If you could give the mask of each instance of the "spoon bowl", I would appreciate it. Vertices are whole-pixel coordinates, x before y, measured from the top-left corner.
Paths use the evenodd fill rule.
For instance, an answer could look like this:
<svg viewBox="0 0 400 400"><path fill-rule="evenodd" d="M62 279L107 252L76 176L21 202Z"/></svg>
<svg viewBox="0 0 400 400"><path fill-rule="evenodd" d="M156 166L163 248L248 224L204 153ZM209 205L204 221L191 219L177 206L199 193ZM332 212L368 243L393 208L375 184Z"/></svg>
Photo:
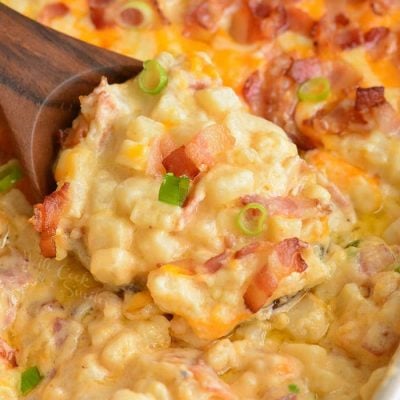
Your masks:
<svg viewBox="0 0 400 400"><path fill-rule="evenodd" d="M79 96L90 94L105 75L110 83L121 83L138 74L142 69L142 62L89 44L60 33L23 16L0 3L0 107L7 126L6 130L30 182L33 200L39 201L54 188L54 183L51 172L56 152L56 138L59 131L68 127L79 112Z"/></svg>

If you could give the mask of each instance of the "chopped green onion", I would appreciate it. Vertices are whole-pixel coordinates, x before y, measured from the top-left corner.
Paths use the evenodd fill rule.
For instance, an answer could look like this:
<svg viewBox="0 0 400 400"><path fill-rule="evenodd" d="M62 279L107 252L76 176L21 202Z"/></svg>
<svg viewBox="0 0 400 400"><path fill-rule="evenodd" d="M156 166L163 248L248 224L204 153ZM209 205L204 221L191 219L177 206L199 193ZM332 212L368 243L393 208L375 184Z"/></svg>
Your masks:
<svg viewBox="0 0 400 400"><path fill-rule="evenodd" d="M291 393L297 394L301 392L300 391L299 387L295 384L290 384L289 383L288 388Z"/></svg>
<svg viewBox="0 0 400 400"><path fill-rule="evenodd" d="M345 247L345 249L352 247L358 247L360 243L360 240L356 240L349 242Z"/></svg>
<svg viewBox="0 0 400 400"><path fill-rule="evenodd" d="M168 84L168 76L166 71L157 60L148 60L143 63L143 71L139 74L138 79L138 83L141 90L145 93L153 95L159 94Z"/></svg>
<svg viewBox="0 0 400 400"><path fill-rule="evenodd" d="M240 230L245 234L249 236L254 236L259 235L263 231L265 227L265 223L267 216L267 212L266 208L262 205L258 203L248 203L239 213L237 219L237 223ZM253 217L248 215L251 211L256 211L257 215Z"/></svg>
<svg viewBox="0 0 400 400"><path fill-rule="evenodd" d="M297 92L298 98L301 101L319 102L327 99L331 93L330 82L327 78L323 77L317 77L308 80L301 84Z"/></svg>
<svg viewBox="0 0 400 400"><path fill-rule="evenodd" d="M188 177L177 177L172 173L168 173L164 176L159 192L159 201L169 204L179 206L183 206L188 194L189 190L190 181Z"/></svg>
<svg viewBox="0 0 400 400"><path fill-rule="evenodd" d="M152 24L155 18L154 10L147 2L143 1L127 1L118 11L117 23L123 28L127 29L136 28L145 28Z"/></svg>
<svg viewBox="0 0 400 400"><path fill-rule="evenodd" d="M400 265L397 265L394 269L395 272L400 273Z"/></svg>
<svg viewBox="0 0 400 400"><path fill-rule="evenodd" d="M19 164L16 160L12 160L0 167L0 192L4 192L10 189L17 181L21 179L23 175L21 168Z"/></svg>
<svg viewBox="0 0 400 400"><path fill-rule="evenodd" d="M40 373L37 367L31 367L23 372L21 376L21 380L20 389L23 395L24 395L28 393L32 390L40 383L43 378L40 374Z"/></svg>

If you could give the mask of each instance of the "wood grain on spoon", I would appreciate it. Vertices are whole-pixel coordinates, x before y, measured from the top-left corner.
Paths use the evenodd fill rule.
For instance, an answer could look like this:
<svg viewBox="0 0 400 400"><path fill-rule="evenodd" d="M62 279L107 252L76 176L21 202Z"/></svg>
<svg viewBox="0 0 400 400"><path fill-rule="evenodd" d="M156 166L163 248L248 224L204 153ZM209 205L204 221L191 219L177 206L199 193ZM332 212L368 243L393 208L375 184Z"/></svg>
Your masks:
<svg viewBox="0 0 400 400"><path fill-rule="evenodd" d="M1 135L9 134L9 138L1 140L0 144L15 145L17 155L21 161L32 186L32 199L39 200L52 189L53 182L51 172L55 149L54 145L57 132L71 125L73 118L79 113L79 96L89 94L99 83L102 76L106 76L110 83L120 83L138 74L142 68L142 62L88 44L55 31L23 16L0 3L0 105L8 127L0 131Z"/></svg>

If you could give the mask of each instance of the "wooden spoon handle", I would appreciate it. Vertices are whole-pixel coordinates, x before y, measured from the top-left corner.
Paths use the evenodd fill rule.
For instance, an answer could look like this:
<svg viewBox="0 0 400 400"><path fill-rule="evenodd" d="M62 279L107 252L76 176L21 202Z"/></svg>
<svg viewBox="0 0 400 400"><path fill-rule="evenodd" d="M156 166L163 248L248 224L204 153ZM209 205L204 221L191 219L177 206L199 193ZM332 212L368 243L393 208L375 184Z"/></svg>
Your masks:
<svg viewBox="0 0 400 400"><path fill-rule="evenodd" d="M139 73L142 68L142 62L85 43L43 26L0 3L0 104L7 119L11 134L15 142L20 157L37 193L44 194L49 190L49 174L54 152L52 139L57 131L68 126L79 110L79 95L89 94L98 84L102 76L106 76L111 83L122 82Z"/></svg>

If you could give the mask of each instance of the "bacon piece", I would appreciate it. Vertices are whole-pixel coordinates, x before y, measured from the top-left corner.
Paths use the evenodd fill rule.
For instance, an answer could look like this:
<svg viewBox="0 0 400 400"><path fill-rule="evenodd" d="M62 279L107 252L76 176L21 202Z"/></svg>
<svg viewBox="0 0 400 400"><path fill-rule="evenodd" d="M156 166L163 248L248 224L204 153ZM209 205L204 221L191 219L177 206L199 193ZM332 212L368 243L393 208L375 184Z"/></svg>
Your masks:
<svg viewBox="0 0 400 400"><path fill-rule="evenodd" d="M317 58L305 58L307 59L294 60L288 72L288 75L297 82L301 83L309 79L314 77L321 76L322 72L321 64Z"/></svg>
<svg viewBox="0 0 400 400"><path fill-rule="evenodd" d="M379 244L374 245L368 244L362 247L360 253L360 267L362 272L368 276L372 276L381 271L390 265L395 262L396 258L390 248L386 244L383 243Z"/></svg>
<svg viewBox="0 0 400 400"><path fill-rule="evenodd" d="M345 15L342 13L340 13L335 16L334 20L336 24L336 25L343 26L348 26L350 22L349 18Z"/></svg>
<svg viewBox="0 0 400 400"><path fill-rule="evenodd" d="M65 182L62 187L48 196L46 196L42 204L38 204L34 206L34 215L31 219L31 221L34 225L35 230L40 233L40 247L43 255L50 258L56 256L56 252L55 235L63 212L68 201L68 195L70 184Z"/></svg>
<svg viewBox="0 0 400 400"><path fill-rule="evenodd" d="M226 263L229 259L231 255L230 252L229 252L225 250L225 251L218 255L211 258L207 261L205 262L204 266L208 273L214 273L221 269Z"/></svg>
<svg viewBox="0 0 400 400"><path fill-rule="evenodd" d="M268 198L257 194L255 195L247 195L242 197L241 200L243 205L255 202L264 205L268 210L269 215L280 215L292 218L311 218L328 214L330 210L322 207L318 200L296 196L285 196L287 197L277 196Z"/></svg>
<svg viewBox="0 0 400 400"><path fill-rule="evenodd" d="M280 398L279 400L296 400L298 399L297 395L293 394L290 394L285 396Z"/></svg>
<svg viewBox="0 0 400 400"><path fill-rule="evenodd" d="M228 7L230 7L232 3L230 0L207 0L203 1L199 0L191 0L187 8L189 11L185 18L185 24L189 29L195 25L209 31L215 31L217 28L220 21Z"/></svg>
<svg viewBox="0 0 400 400"><path fill-rule="evenodd" d="M16 350L11 347L7 342L0 337L0 359L3 359L9 366L13 368L17 367L16 352Z"/></svg>
<svg viewBox="0 0 400 400"><path fill-rule="evenodd" d="M364 112L368 111L372 108L382 105L386 102L384 94L384 89L383 85L378 87L362 88L357 88L356 94L355 105L355 110L358 112Z"/></svg>
<svg viewBox="0 0 400 400"><path fill-rule="evenodd" d="M244 300L246 305L252 312L256 312L265 305L268 300L277 288L281 280L294 272L302 272L306 270L307 266L300 251L308 247L307 243L301 241L297 238L289 238L273 246L267 259L267 263L257 272L247 289L244 296Z"/></svg>
<svg viewBox="0 0 400 400"><path fill-rule="evenodd" d="M350 28L337 33L335 36L335 41L338 46L343 50L350 49L357 47L363 44L364 40L364 39L363 35L360 29L356 28Z"/></svg>
<svg viewBox="0 0 400 400"><path fill-rule="evenodd" d="M165 168L167 172L172 172L176 176L186 176L192 179L196 177L200 172L196 165L195 165L193 161L187 154L185 146L182 146L172 152L164 159L162 163Z"/></svg>
<svg viewBox="0 0 400 400"><path fill-rule="evenodd" d="M48 24L49 23L54 19L62 17L66 15L70 12L70 8L65 4L62 2L54 2L56 3L51 3L44 6L40 12L38 17L38 21L44 24Z"/></svg>
<svg viewBox="0 0 400 400"><path fill-rule="evenodd" d="M287 21L288 29L306 36L310 36L312 32L315 22L310 16L309 14L298 8L294 7L289 7L286 12L287 14Z"/></svg>
<svg viewBox="0 0 400 400"><path fill-rule="evenodd" d="M245 101L249 104L251 109L254 113L258 115L262 115L264 106L263 84L264 80L263 79L260 71L255 71L247 78L244 84L243 89L243 94Z"/></svg>
<svg viewBox="0 0 400 400"><path fill-rule="evenodd" d="M228 130L224 125L216 124L205 127L186 145L185 151L187 155L200 170L210 167L215 163L219 154L232 147L234 143L234 139Z"/></svg>
<svg viewBox="0 0 400 400"><path fill-rule="evenodd" d="M393 0L370 0L369 4L370 4L371 9L375 14L379 16L383 16L388 12L390 8L393 4Z"/></svg>
<svg viewBox="0 0 400 400"><path fill-rule="evenodd" d="M115 21L111 16L110 9L111 5L116 1L114 0L88 0L90 15L91 20L95 27L95 28L100 30L105 28L110 27L115 25Z"/></svg>
<svg viewBox="0 0 400 400"><path fill-rule="evenodd" d="M376 45L389 35L390 31L387 27L374 27L367 31L364 35L364 39L365 43L369 46L374 46Z"/></svg>
<svg viewBox="0 0 400 400"><path fill-rule="evenodd" d="M151 146L148 158L147 171L146 169L147 174L154 176L159 176L165 174L165 169L163 165L163 160L177 148L175 143L170 135L164 135L163 137L155 139Z"/></svg>
<svg viewBox="0 0 400 400"><path fill-rule="evenodd" d="M197 134L194 137L186 146L182 146L170 152L167 156L162 159L162 165L168 172L172 172L178 176L186 175L192 179L196 177L200 172L214 165L217 160L217 156L225 150L229 148L234 144L234 140L225 126L217 124L214 124L203 129ZM165 155L165 150L158 150L150 157L157 159L163 152ZM157 164L157 160L151 162L151 164ZM168 151L173 147L168 145Z"/></svg>
<svg viewBox="0 0 400 400"><path fill-rule="evenodd" d="M249 244L236 251L234 255L234 258L239 259L246 257L248 255L253 254L259 250L261 246L261 242L253 242Z"/></svg>

